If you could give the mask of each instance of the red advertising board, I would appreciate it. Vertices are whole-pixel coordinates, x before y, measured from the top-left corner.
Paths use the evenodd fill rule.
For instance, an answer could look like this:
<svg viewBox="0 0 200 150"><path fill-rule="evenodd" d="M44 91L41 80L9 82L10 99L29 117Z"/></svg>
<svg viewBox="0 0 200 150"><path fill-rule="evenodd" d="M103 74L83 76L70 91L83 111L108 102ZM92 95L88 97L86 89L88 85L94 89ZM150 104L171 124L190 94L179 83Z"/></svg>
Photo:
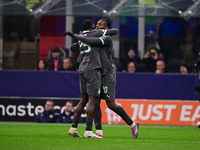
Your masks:
<svg viewBox="0 0 200 150"><path fill-rule="evenodd" d="M163 125L197 125L195 124L199 121L200 115L200 103L196 101L177 101L155 100L133 100L117 99L116 102L123 107L128 114L132 119L137 121L141 124ZM102 117L102 123L117 123L124 124L125 122L116 114L108 108L104 100L101 101Z"/></svg>

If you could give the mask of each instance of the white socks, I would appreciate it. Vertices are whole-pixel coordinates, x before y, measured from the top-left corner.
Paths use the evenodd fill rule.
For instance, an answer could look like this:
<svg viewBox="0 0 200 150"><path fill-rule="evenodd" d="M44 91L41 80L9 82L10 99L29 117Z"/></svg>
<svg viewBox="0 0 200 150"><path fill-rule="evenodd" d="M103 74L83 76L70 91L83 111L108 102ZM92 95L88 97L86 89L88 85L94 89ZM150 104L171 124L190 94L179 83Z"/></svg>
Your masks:
<svg viewBox="0 0 200 150"><path fill-rule="evenodd" d="M129 124L130 128L131 128L135 127L135 123L133 122L130 126Z"/></svg>
<svg viewBox="0 0 200 150"><path fill-rule="evenodd" d="M90 134L93 132L91 131L85 131L85 133Z"/></svg>
<svg viewBox="0 0 200 150"><path fill-rule="evenodd" d="M72 128L70 129L77 131L77 128L70 127Z"/></svg>
<svg viewBox="0 0 200 150"><path fill-rule="evenodd" d="M98 135L103 135L103 134L102 130L96 130L96 133L100 134Z"/></svg>

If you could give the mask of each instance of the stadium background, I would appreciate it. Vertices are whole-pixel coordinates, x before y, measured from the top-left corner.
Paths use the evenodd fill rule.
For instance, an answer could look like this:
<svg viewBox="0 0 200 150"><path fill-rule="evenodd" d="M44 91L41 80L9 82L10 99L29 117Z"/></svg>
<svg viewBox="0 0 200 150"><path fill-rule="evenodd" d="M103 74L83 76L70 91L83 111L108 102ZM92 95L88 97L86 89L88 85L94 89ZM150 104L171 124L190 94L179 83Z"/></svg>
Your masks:
<svg viewBox="0 0 200 150"><path fill-rule="evenodd" d="M177 74L163 74L161 75L149 73L141 74L143 73L137 73L133 75L122 73L117 73L116 98L117 103L123 106L132 118L138 120L143 124L184 125L194 125L199 121L200 113L200 106L197 95L195 95L194 87L196 74L187 75ZM38 112L43 110L44 104L46 100L51 99L55 100L56 104L55 108L61 111L67 100L74 100L76 105L80 99L79 84L79 77L78 72L47 72L25 71L4 71L0 73L0 84L1 82L0 91L1 98L0 99L1 121L28 121L33 122ZM105 102L101 104L103 116L102 123L123 123L119 117L107 109ZM85 118L85 112L83 115ZM56 82L53 80L56 79Z"/></svg>
<svg viewBox="0 0 200 150"><path fill-rule="evenodd" d="M63 0L54 1L34 0L21 1L5 0L0 2L1 28L0 40L1 38L0 51L1 68L0 75L0 121L34 121L34 118L38 111L41 111L46 99L54 99L57 105L61 110L64 105L64 102L70 99L78 102L80 97L78 78L78 73L48 72L40 72L30 71L35 69L36 63L39 58L47 58L48 53L55 45L60 47L67 48L73 42L63 36L63 33L67 30L72 30L75 32L81 31L81 23L84 19L89 18L95 21L105 15L98 7L110 10L110 17L114 20L113 27L119 27L120 31L119 37L113 41L118 45L118 51L114 55L118 58L124 55L129 44L133 45L136 49L140 48L138 35L139 31L139 24L143 19L144 47L145 50L149 45L156 43L158 32L158 27L165 17L176 17L182 22L187 32L187 39L181 44L186 58L190 62L191 54L191 30L195 25L195 20L199 13L199 9L196 9L200 2L188 1L173 2L168 1L158 2L154 0L145 1L121 1L121 0L105 2L106 1L93 1L93 6L86 3L87 7L75 7L80 5L84 6L85 1L73 1L73 11L63 9L54 11L59 8L71 8L65 6L68 4ZM195 74L184 75L176 74L169 74L159 75L147 73L137 73L133 75L120 73L118 71L117 76L116 96L117 100L128 112L130 116L135 117L131 114L134 110L138 111L137 119L144 124L158 124L181 125L192 125L199 121L200 115L200 106L198 102L199 97L195 93L194 88L197 84ZM6 45L13 42L13 38L16 34L19 38L20 47L19 56L11 61L6 57ZM102 103L103 113L103 123L115 122L122 123L115 114L110 114L111 118L109 118L107 110L104 103ZM145 14L140 14L138 5L145 6ZM166 116L170 111L175 118L168 121ZM146 114L146 110L150 110L152 113L141 119ZM122 12L123 13L114 13L113 7ZM129 5L137 9L131 9L131 14ZM149 118L158 118L154 121ZM50 5L45 8L45 3ZM73 24L68 20L73 19ZM77 56L72 54L75 60ZM46 11L41 12L41 8ZM170 9L171 6L176 9ZM88 12L85 11L88 6ZM168 105L174 105L169 108ZM193 11L192 15L189 11ZM180 9L182 13L179 13Z"/></svg>

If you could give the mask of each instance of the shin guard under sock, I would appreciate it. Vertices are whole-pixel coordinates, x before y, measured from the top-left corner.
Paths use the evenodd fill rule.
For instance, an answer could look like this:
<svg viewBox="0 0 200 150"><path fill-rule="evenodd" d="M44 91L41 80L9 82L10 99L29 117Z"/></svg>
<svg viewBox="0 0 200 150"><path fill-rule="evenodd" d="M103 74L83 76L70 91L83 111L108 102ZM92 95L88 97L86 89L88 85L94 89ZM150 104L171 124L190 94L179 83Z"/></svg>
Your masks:
<svg viewBox="0 0 200 150"><path fill-rule="evenodd" d="M94 118L86 118L86 131L92 131L93 119Z"/></svg>
<svg viewBox="0 0 200 150"><path fill-rule="evenodd" d="M79 127L78 126L79 120L80 117L76 116L75 115L72 123L72 127L75 128Z"/></svg>
<svg viewBox="0 0 200 150"><path fill-rule="evenodd" d="M118 114L128 125L130 125L134 122L132 120L121 106L118 106L114 112Z"/></svg>
<svg viewBox="0 0 200 150"><path fill-rule="evenodd" d="M94 117L95 125L96 130L102 130L102 126L101 121L102 113L100 107L101 106L95 108L95 113Z"/></svg>

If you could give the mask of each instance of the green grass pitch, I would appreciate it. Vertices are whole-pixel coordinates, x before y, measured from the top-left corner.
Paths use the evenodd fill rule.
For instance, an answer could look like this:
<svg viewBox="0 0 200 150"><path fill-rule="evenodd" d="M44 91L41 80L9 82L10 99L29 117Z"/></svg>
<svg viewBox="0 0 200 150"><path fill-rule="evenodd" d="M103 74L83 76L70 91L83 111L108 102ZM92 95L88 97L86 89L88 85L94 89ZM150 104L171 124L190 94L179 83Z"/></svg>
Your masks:
<svg viewBox="0 0 200 150"><path fill-rule="evenodd" d="M103 124L104 139L75 138L68 135L68 131L72 124L54 124L32 123L0 122L0 150L134 150L187 150L200 150L200 129L196 127L190 126L168 126L146 125L140 125L139 130L139 135L137 139L133 139L129 126L120 124L114 124L110 125L106 124ZM85 129L85 124L79 124L78 129L79 134L83 136Z"/></svg>

